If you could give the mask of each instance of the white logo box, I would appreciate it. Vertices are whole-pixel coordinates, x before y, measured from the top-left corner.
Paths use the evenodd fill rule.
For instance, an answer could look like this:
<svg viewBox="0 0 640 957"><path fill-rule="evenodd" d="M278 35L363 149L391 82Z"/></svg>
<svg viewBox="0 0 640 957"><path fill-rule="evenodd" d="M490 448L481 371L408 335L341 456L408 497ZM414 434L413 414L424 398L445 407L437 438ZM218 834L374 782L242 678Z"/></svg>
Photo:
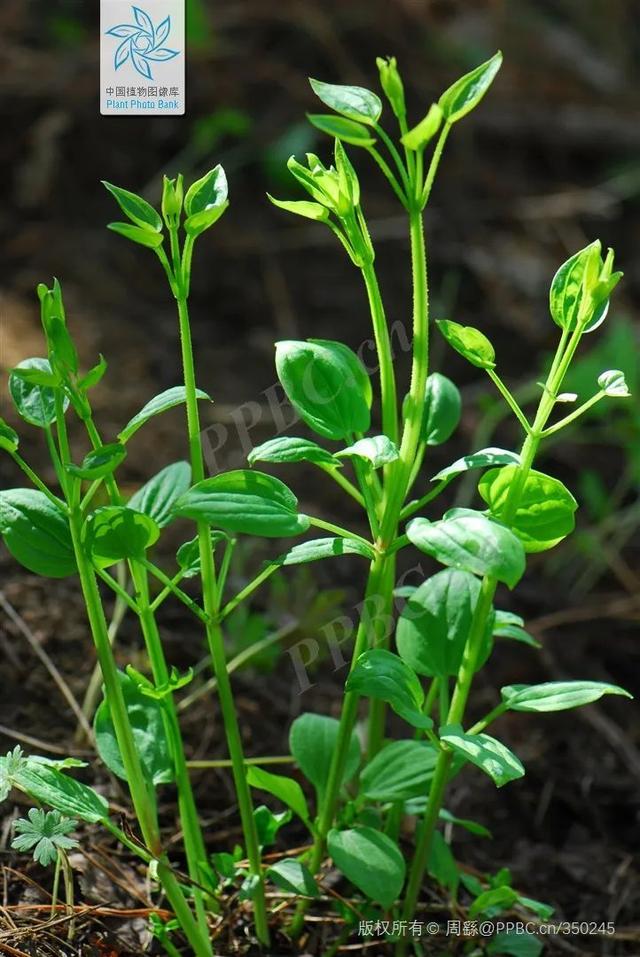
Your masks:
<svg viewBox="0 0 640 957"><path fill-rule="evenodd" d="M185 0L101 0L100 49L100 110L102 115L184 115L185 108Z"/></svg>

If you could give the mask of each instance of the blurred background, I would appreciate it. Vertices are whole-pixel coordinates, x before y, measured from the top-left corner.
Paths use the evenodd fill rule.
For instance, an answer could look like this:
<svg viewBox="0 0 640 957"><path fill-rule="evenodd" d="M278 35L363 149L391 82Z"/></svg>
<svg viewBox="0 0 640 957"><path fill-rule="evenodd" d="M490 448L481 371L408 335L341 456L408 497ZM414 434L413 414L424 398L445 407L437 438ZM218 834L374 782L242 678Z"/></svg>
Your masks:
<svg viewBox="0 0 640 957"><path fill-rule="evenodd" d="M453 80L501 48L505 65L482 105L453 130L426 218L433 315L479 326L495 342L500 372L524 402L533 399L557 338L547 307L549 283L560 262L595 238L616 249L616 265L626 273L606 324L586 342L567 387L587 399L601 370L622 367L635 398L602 404L593 415L544 449L541 466L564 480L580 501L578 532L569 542L535 561L512 604L543 644L542 652L506 645L479 681L477 708L482 711L497 683L569 677L615 680L638 693L640 396L637 317L640 304L640 15L635 0L279 0L188 0L187 114L183 117L101 117L98 104L99 6L76 0L3 0L0 12L0 84L4 135L0 141L2 314L0 360L4 370L42 349L35 285L57 275L63 284L70 322L88 368L103 351L110 371L95 395L98 414L109 437L152 395L180 381L174 309L156 258L103 228L117 214L101 178L136 191L157 204L162 173L195 178L220 161L229 177L231 206L218 225L197 242L191 310L201 386L216 399L208 415L212 468L242 465L248 448L274 434L273 341L280 338L338 338L355 348L371 335L361 279L327 229L271 208L264 195L298 196L285 168L288 156L311 150L328 159L331 144L305 121L305 112L318 109L306 77L377 87L376 55L397 56L414 122ZM459 854L485 870L508 864L532 896L551 900L567 917L632 923L640 910L637 872L640 723L634 706L615 701L566 717L515 717L505 733L528 767L527 782L499 793L471 774L457 787L454 810L482 814L497 838L490 851L476 840ZM320 624L357 601L362 570L347 563L284 578L259 597L257 610L238 620L229 643L241 647L292 621L294 636L314 636ZM248 740L254 752L286 747L285 727L296 710L335 710L342 677L321 654L310 693L297 697L289 655L259 662L272 673L267 684L251 669L239 675ZM81 607L60 611L74 583L44 584L23 573L6 556L1 559L5 593L55 659L82 686L92 661L75 653L86 639ZM405 216L375 166L353 147L389 320L409 324L411 293ZM489 445L514 446L519 437L480 372L461 361L434 334L433 367L452 377L463 390L465 414L455 438L445 449L434 449L425 478L461 454ZM1 723L43 737L67 734L72 721L51 707L47 685L9 620L0 622L13 674L21 676L20 687L6 692ZM184 452L180 409L143 431L131 446L126 475L131 487ZM311 471L286 472L303 505L355 523L349 505ZM168 645L194 662L202 653L177 611L165 623ZM583 953L633 953L622 940L586 943ZM23 444L31 463L47 468L38 435L30 431ZM208 754L221 747L215 728L193 743ZM461 483L449 501L471 502L474 488ZM18 480L2 462L3 485ZM138 638L124 629L129 657ZM5 390L1 414L13 420Z"/></svg>

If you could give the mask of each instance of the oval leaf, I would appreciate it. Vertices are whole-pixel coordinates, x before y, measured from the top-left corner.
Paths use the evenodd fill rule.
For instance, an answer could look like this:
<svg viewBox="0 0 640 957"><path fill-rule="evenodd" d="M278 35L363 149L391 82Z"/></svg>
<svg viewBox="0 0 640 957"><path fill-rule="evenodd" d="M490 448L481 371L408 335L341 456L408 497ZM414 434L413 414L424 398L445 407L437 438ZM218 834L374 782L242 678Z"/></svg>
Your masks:
<svg viewBox="0 0 640 957"><path fill-rule="evenodd" d="M479 468L485 468L492 465L505 465L510 464L519 465L521 460L517 453L499 448L489 447L459 459L433 476L432 481L440 481L451 478L468 470Z"/></svg>
<svg viewBox="0 0 640 957"><path fill-rule="evenodd" d="M438 104L432 104L426 116L414 127L401 137L401 143L408 149L414 151L421 150L428 144L438 131L442 123L443 115L441 108Z"/></svg>
<svg viewBox="0 0 640 957"><path fill-rule="evenodd" d="M480 590L479 580L468 572L449 568L428 579L414 591L406 603L397 625L396 640L399 656L418 674L443 678L458 675ZM493 616L490 616L481 652L477 664L477 670L484 664L491 650Z"/></svg>
<svg viewBox="0 0 640 957"><path fill-rule="evenodd" d="M440 320L435 323L445 338L454 349L468 361L476 367L487 369L493 369L495 365L495 351L491 343L485 335L474 327L466 326L447 320Z"/></svg>
<svg viewBox="0 0 640 957"><path fill-rule="evenodd" d="M629 397L630 393L626 381L624 372L620 370L609 370L602 373L598 378L598 385L605 393L605 395L612 397Z"/></svg>
<svg viewBox="0 0 640 957"><path fill-rule="evenodd" d="M382 111L382 103L379 97L368 89L356 86L330 84L310 78L309 82L314 92L326 106L349 119L369 125L375 124L379 118Z"/></svg>
<svg viewBox="0 0 640 957"><path fill-rule="evenodd" d="M111 443L93 450L86 455L80 467L69 463L65 469L75 477L88 480L95 480L112 474L125 458L127 453L125 447L120 443Z"/></svg>
<svg viewBox="0 0 640 957"><path fill-rule="evenodd" d="M16 452L19 446L19 437L17 433L4 419L0 419L0 449L1 449L10 453Z"/></svg>
<svg viewBox="0 0 640 957"><path fill-rule="evenodd" d="M185 212L188 217L207 210L224 206L228 198L228 187L226 175L222 166L218 164L215 168L211 170L190 186L185 196L184 203Z"/></svg>
<svg viewBox="0 0 640 957"><path fill-rule="evenodd" d="M429 375L427 380L421 434L421 438L427 445L434 446L439 445L447 441L454 432L460 421L462 404L460 392L457 387L450 379L436 372Z"/></svg>
<svg viewBox="0 0 640 957"><path fill-rule="evenodd" d="M460 755L481 769L493 780L497 787L501 787L511 781L524 776L525 770L519 759L504 745L496 739L486 734L465 734L459 726L446 726L440 729L440 737L455 753Z"/></svg>
<svg viewBox="0 0 640 957"><path fill-rule="evenodd" d="M256 766L250 766L247 771L247 780L250 786L268 792L288 806L309 827L310 817L307 802L299 783L293 779L286 776L274 774Z"/></svg>
<svg viewBox="0 0 640 957"><path fill-rule="evenodd" d="M551 283L549 303L552 319L561 328L571 331L575 329L582 304L586 281L595 268L595 280L603 263L600 256L601 243L598 239L573 255L559 267ZM609 307L609 300L607 297L595 310L594 314L586 323L585 332L593 331L604 321Z"/></svg>
<svg viewBox="0 0 640 957"><path fill-rule="evenodd" d="M525 556L523 547L516 535L504 526L475 511L458 509L454 514L448 513L443 520L432 523L422 518L415 519L406 527L409 540L419 549L445 565L482 576L490 575L513 588L523 575L525 568Z"/></svg>
<svg viewBox="0 0 640 957"><path fill-rule="evenodd" d="M370 801L391 802L407 800L427 794L437 759L437 753L429 743L412 740L400 740L386 745L366 766L360 775L359 790L361 795Z"/></svg>
<svg viewBox="0 0 640 957"><path fill-rule="evenodd" d="M365 543L355 539L349 539L337 537L329 537L307 541L293 547L275 561L284 566L308 563L342 555L359 555L369 560L373 560L375 553L372 547L368 547Z"/></svg>
<svg viewBox="0 0 640 957"><path fill-rule="evenodd" d="M307 461L315 464L336 467L340 467L341 463L329 452L310 440L302 438L285 436L272 439L253 449L246 458L251 465L257 461L263 461L277 463L293 463L303 461Z"/></svg>
<svg viewBox="0 0 640 957"><path fill-rule="evenodd" d="M372 649L360 655L349 675L346 686L347 691L379 700L386 701L398 715L416 728L425 729L431 728L433 723L429 717L422 712L424 693L417 675L400 657L385 649Z"/></svg>
<svg viewBox="0 0 640 957"><path fill-rule="evenodd" d="M520 503L514 518L508 523L522 542L526 552L538 552L551 548L572 532L575 526L575 512L578 506L576 501L561 481L532 469L528 474L520 498ZM510 491L519 467L514 465L490 470L481 479L478 486L480 494L489 507L492 516L499 521L506 517Z"/></svg>
<svg viewBox="0 0 640 957"><path fill-rule="evenodd" d="M0 533L8 550L17 561L31 572L45 577L62 578L75 574L77 569L71 534L67 517L61 509L56 507L44 493L30 489L10 489L0 492Z"/></svg>
<svg viewBox="0 0 640 957"><path fill-rule="evenodd" d="M160 533L158 525L148 516L125 506L106 506L97 509L87 518L82 534L83 544L95 565L101 568L105 568L119 561L127 559L144 560L146 550L156 542Z"/></svg>
<svg viewBox="0 0 640 957"><path fill-rule="evenodd" d="M163 469L153 477L132 496L128 503L128 507L149 516L161 529L169 524L173 517L173 508L177 500L188 490L191 480L191 468L189 463L182 461L170 465Z"/></svg>
<svg viewBox="0 0 640 957"><path fill-rule="evenodd" d="M57 390L49 386L29 381L16 374L13 369L9 377L9 391L18 412L25 422L40 428L46 428L55 422L56 414L55 402ZM52 375L51 365L47 359L35 357L24 360L17 365L15 370L30 370L39 371L48 376ZM68 409L69 399L65 394L63 402L64 410Z"/></svg>
<svg viewBox="0 0 640 957"><path fill-rule="evenodd" d="M307 516L297 512L297 499L288 487L278 479L261 472L246 470L237 470L221 474L198 483L180 497L174 509L174 514L210 524L231 533L241 533L269 537L286 537L299 534L307 530L310 524Z"/></svg>
<svg viewBox="0 0 640 957"><path fill-rule="evenodd" d="M367 462L375 469L397 460L399 456L399 451L395 443L385 435L362 438L347 448L335 453L337 457L356 457Z"/></svg>
<svg viewBox="0 0 640 957"><path fill-rule="evenodd" d="M289 736L289 746L298 766L307 779L315 786L318 796L318 802L321 803L324 789L328 778L332 760L337 744L339 732L339 721L327 716L311 713L304 713L293 721ZM360 746L356 733L351 732L343 777L343 782L350 780L357 770L360 762Z"/></svg>
<svg viewBox="0 0 640 957"><path fill-rule="evenodd" d="M327 844L329 853L338 869L361 891L371 900L381 904L384 908L389 908L399 896L405 880L405 862L402 854L396 844L386 835L369 827L357 827L352 829L340 831L334 829L329 832Z"/></svg>
<svg viewBox="0 0 640 957"><path fill-rule="evenodd" d="M342 343L326 340L282 341L276 344L276 365L278 376L288 398L305 423L322 436L336 440L347 439L352 433L365 432L369 429L372 398L371 384L363 365L355 353Z"/></svg>
<svg viewBox="0 0 640 957"><path fill-rule="evenodd" d="M458 80L442 94L439 100L439 105L445 117L449 123L456 122L465 116L481 101L497 74L502 64L502 54L499 50L494 56Z"/></svg>
<svg viewBox="0 0 640 957"><path fill-rule="evenodd" d="M134 739L143 770L148 780L155 786L174 781L175 774L168 744L161 702L143 694L137 684L127 675L119 671L118 675ZM108 702L105 697L98 708L94 721L94 728L97 750L104 764L119 778L127 780L126 773L115 731Z"/></svg>
<svg viewBox="0 0 640 957"><path fill-rule="evenodd" d="M352 145L366 147L374 145L376 141L368 129L359 122L339 116L320 114L307 114L308 119L314 127L330 136Z"/></svg>
<svg viewBox="0 0 640 957"><path fill-rule="evenodd" d="M127 424L118 437L122 443L126 443L140 427L153 417L161 413L186 402L186 391L184 385L170 388L151 399ZM198 399L212 401L206 393L198 389L196 395Z"/></svg>
<svg viewBox="0 0 640 957"><path fill-rule="evenodd" d="M307 897L317 897L319 893L317 885L313 877L304 864L297 860L289 859L284 859L269 867L266 872L266 877L279 887L288 892Z"/></svg>

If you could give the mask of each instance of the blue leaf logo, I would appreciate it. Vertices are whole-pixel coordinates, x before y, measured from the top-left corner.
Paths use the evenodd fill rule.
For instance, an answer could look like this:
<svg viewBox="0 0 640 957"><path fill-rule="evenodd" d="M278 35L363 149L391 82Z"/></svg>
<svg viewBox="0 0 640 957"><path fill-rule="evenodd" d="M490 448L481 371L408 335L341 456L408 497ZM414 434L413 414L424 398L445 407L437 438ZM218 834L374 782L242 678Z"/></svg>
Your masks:
<svg viewBox="0 0 640 957"><path fill-rule="evenodd" d="M119 24L106 31L107 35L122 39L114 54L114 66L117 70L129 61L136 71L149 80L153 80L152 63L168 61L177 56L179 51L163 46L171 33L171 17L168 16L155 27L148 13L138 6L131 6L135 23L127 24Z"/></svg>

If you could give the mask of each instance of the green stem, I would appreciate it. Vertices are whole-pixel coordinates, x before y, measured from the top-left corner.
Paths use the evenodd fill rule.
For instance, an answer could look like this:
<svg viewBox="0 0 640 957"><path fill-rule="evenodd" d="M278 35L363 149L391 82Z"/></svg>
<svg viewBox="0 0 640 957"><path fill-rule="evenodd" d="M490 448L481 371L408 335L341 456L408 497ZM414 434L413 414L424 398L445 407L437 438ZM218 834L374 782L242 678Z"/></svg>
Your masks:
<svg viewBox="0 0 640 957"><path fill-rule="evenodd" d="M272 756L245 758L244 762L247 767L257 765L257 766L283 764L291 764L295 763L295 758L290 755L285 755L281 756ZM215 760L196 760L187 762L187 767L193 770L225 768L232 766L232 762L227 759L219 759Z"/></svg>
<svg viewBox="0 0 640 957"><path fill-rule="evenodd" d="M136 747L108 634L107 626L95 575L81 544L82 517L78 506L70 511L70 528L83 596L102 674L105 691L136 814L139 822L145 843L155 857L159 857L162 853L154 796L147 784Z"/></svg>
<svg viewBox="0 0 640 957"><path fill-rule="evenodd" d="M178 806L180 822L182 828L189 875L194 883L193 893L197 920L204 938L208 936L206 909L202 891L196 885L202 881L202 867L207 861L207 854L189 774L174 696L170 693L163 700L163 712L167 737L175 771L175 778L178 794ZM150 604L148 580L145 568L141 563L131 561L131 575L137 592L138 612L155 684L161 686L168 683L170 676L156 620Z"/></svg>
<svg viewBox="0 0 640 957"><path fill-rule="evenodd" d="M606 396L605 390L601 390L593 396L570 414L544 430L543 437L549 436L559 431L586 412L590 408Z"/></svg>
<svg viewBox="0 0 640 957"><path fill-rule="evenodd" d="M411 185L408 174L401 157L394 143L381 125L375 122L374 127L387 148L395 164L401 179L407 197L411 196Z"/></svg>
<svg viewBox="0 0 640 957"><path fill-rule="evenodd" d="M540 401L533 425L524 442L521 453L521 463L510 489L502 521L508 527L513 523L529 473L532 467L547 422L555 403L557 394L582 334L579 327L572 334L568 342L566 332L562 337ZM408 920L413 916L431 846L434 831L437 825L446 789L452 757L451 749L443 747L437 760L424 819L421 824L410 872L403 909L403 919ZM494 576L485 576L474 613L447 718L446 724L463 724L466 706L486 632L487 620L491 611L498 582ZM400 941L397 948L398 957L406 952L406 941ZM487 717L493 718L498 708ZM480 729L474 726L474 733ZM481 721L480 727L487 726Z"/></svg>
<svg viewBox="0 0 640 957"><path fill-rule="evenodd" d="M380 588L376 599L380 604L377 614L380 621L383 626L377 633L371 636L370 647L389 648L392 630L391 625L393 610L393 590L395 581L396 565L395 555L387 555L383 563L383 568L380 578ZM384 741L387 709L386 702L379 699L370 699L369 704L367 735L367 760L371 760L380 750Z"/></svg>
<svg viewBox="0 0 640 957"><path fill-rule="evenodd" d="M361 269L367 292L379 364L383 433L395 443L398 443L398 414L396 385L391 342L385 311L373 262L366 262Z"/></svg>
<svg viewBox="0 0 640 957"><path fill-rule="evenodd" d="M309 516L309 520L311 525L331 532L339 537L356 540L371 550L372 544L363 537L352 531L344 528L334 523L328 522L320 518Z"/></svg>
<svg viewBox="0 0 640 957"><path fill-rule="evenodd" d="M424 187L421 198L421 207L424 208L428 202L435 177L442 155L445 144L451 129L451 124L446 121L442 129L431 159Z"/></svg>
<svg viewBox="0 0 640 957"><path fill-rule="evenodd" d="M66 504L53 493L17 452L11 452L10 455L18 466L30 480L35 487L44 494L55 507L66 512Z"/></svg>
<svg viewBox="0 0 640 957"><path fill-rule="evenodd" d="M50 919L53 920L55 916L58 898L61 864L61 851L58 849L55 866L52 893Z"/></svg>
<svg viewBox="0 0 640 957"><path fill-rule="evenodd" d="M268 565L218 612L217 618L219 622L223 620L230 614L251 594L281 566L277 563L268 564Z"/></svg>
<svg viewBox="0 0 640 957"><path fill-rule="evenodd" d="M402 510L400 516L400 521L404 521L416 512L420 510L427 504L437 497L450 483L454 476L440 480L436 486L428 493L419 499L408 503Z"/></svg>
<svg viewBox="0 0 640 957"><path fill-rule="evenodd" d="M401 204L408 209L408 200L400 184L388 165L386 161L374 147L371 146L366 149L379 167L390 184Z"/></svg>
<svg viewBox="0 0 640 957"><path fill-rule="evenodd" d="M219 612L218 591L209 527L206 522L198 522L197 527L199 544L204 604L207 621L205 625L208 647L218 684L218 693L229 754L232 762L232 769L251 874L258 879L254 899L256 933L262 944L269 945L269 932L260 853L251 795L245 772L243 747L227 665L222 632L216 618ZM186 401L188 438L193 481L198 483L205 475L196 387L194 361L187 301L184 290L184 280L179 278L178 285L181 289L177 304ZM176 276L180 277L180 264L174 249L174 268Z"/></svg>
<svg viewBox="0 0 640 957"><path fill-rule="evenodd" d="M314 842L309 862L309 868L312 874L317 874L321 865L328 833L333 823L337 803L353 728L356 720L359 697L355 692L346 692L343 701L338 733L326 782L323 799L316 822ZM370 604L377 604L382 591L386 560L385 556L379 555L372 563L370 570L360 621L357 631L352 654L351 667L352 669L360 655L369 647L371 630L376 620L369 617ZM304 918L308 905L308 900L300 900L289 930L294 938L300 935L304 922Z"/></svg>
<svg viewBox="0 0 640 957"><path fill-rule="evenodd" d="M517 418L526 434L531 433L531 426L514 397L493 368L487 368L486 370L489 376Z"/></svg>
<svg viewBox="0 0 640 957"><path fill-rule="evenodd" d="M207 620L206 612L201 608L199 604L192 599L181 589L175 584L174 579L169 578L160 568L146 559L143 563L148 572L155 577L169 590L200 620L206 624Z"/></svg>

